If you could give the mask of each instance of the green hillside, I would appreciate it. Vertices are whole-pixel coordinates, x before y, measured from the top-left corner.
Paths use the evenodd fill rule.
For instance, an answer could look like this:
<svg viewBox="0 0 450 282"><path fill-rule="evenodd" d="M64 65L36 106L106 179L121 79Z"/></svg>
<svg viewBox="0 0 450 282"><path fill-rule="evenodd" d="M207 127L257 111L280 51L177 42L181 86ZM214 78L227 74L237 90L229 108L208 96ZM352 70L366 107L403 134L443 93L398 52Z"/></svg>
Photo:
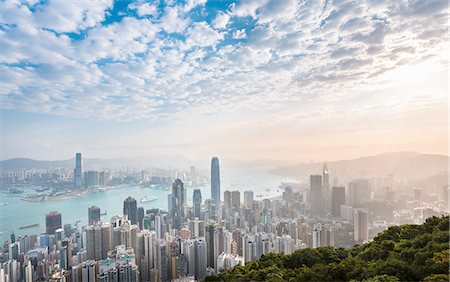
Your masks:
<svg viewBox="0 0 450 282"><path fill-rule="evenodd" d="M427 219L423 225L411 225L393 226L378 235L372 242L349 249L326 247L314 249L304 249L296 251L292 255L276 254L270 254L263 256L260 260L250 262L243 267L239 266L227 271L223 271L219 275L207 277L204 281L348 281L352 280L357 281L449 281L449 216L440 218L434 217Z"/></svg>

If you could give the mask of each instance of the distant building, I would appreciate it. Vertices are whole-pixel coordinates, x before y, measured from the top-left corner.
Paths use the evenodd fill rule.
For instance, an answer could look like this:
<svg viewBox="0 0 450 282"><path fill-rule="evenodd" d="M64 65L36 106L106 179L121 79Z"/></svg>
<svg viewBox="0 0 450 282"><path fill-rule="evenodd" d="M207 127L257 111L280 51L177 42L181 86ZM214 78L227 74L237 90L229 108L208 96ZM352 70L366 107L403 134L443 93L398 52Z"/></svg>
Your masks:
<svg viewBox="0 0 450 282"><path fill-rule="evenodd" d="M332 187L331 205L332 209L331 208L332 216L335 217L340 217L341 213L341 206L346 204L345 203L345 187L343 187L337 186Z"/></svg>
<svg viewBox="0 0 450 282"><path fill-rule="evenodd" d="M350 182L348 186L349 190L349 204L355 207L359 207L365 203L371 201L371 185L368 179L357 179L355 180Z"/></svg>
<svg viewBox="0 0 450 282"><path fill-rule="evenodd" d="M61 228L62 226L62 217L60 213L56 211L52 211L46 214L46 233L49 234L55 234L55 230Z"/></svg>
<svg viewBox="0 0 450 282"><path fill-rule="evenodd" d="M183 224L184 218L184 210L185 200L184 195L185 195L183 182L179 179L176 179L173 184L172 189L172 198L171 196L172 203L171 207L172 227L174 229L180 229L182 222Z"/></svg>
<svg viewBox="0 0 450 282"><path fill-rule="evenodd" d="M240 192L236 190L237 191L232 191L231 193L232 207L234 212L239 212L240 206Z"/></svg>
<svg viewBox="0 0 450 282"><path fill-rule="evenodd" d="M311 175L310 178L310 198L311 214L314 216L324 215L323 203L322 182L322 175Z"/></svg>
<svg viewBox="0 0 450 282"><path fill-rule="evenodd" d="M137 201L133 198L130 196L127 198L126 198L123 204L123 214L126 215L131 222L133 224L137 224L138 217L137 212Z"/></svg>
<svg viewBox="0 0 450 282"><path fill-rule="evenodd" d="M201 211L202 199L201 190L199 189L194 189L193 194L193 215L194 219L196 217L200 219L201 217Z"/></svg>
<svg viewBox="0 0 450 282"><path fill-rule="evenodd" d="M93 206L88 208L88 217L89 225L93 225L95 222L100 221L101 212L99 207L95 206Z"/></svg>
<svg viewBox="0 0 450 282"><path fill-rule="evenodd" d="M76 153L75 160L74 179L75 188L80 189L81 189L83 185L82 176L82 154L80 153Z"/></svg>
<svg viewBox="0 0 450 282"><path fill-rule="evenodd" d="M341 205L340 208L340 216L342 220L346 221L353 222L353 217L354 213L353 208L352 206L345 205Z"/></svg>
<svg viewBox="0 0 450 282"><path fill-rule="evenodd" d="M358 242L367 242L368 240L368 211L363 209L355 209L354 212L354 240Z"/></svg>
<svg viewBox="0 0 450 282"><path fill-rule="evenodd" d="M323 199L322 197L323 205L323 210L324 208L323 214L329 214L331 211L331 195L329 179L329 171L326 162L323 166L322 173L322 192Z"/></svg>
<svg viewBox="0 0 450 282"><path fill-rule="evenodd" d="M254 196L254 192L252 191L248 190L244 192L244 206L247 208L252 208L253 206Z"/></svg>
<svg viewBox="0 0 450 282"><path fill-rule="evenodd" d="M213 157L211 161L211 196L214 202L216 208L217 210L220 206L220 173L219 160L217 157Z"/></svg>

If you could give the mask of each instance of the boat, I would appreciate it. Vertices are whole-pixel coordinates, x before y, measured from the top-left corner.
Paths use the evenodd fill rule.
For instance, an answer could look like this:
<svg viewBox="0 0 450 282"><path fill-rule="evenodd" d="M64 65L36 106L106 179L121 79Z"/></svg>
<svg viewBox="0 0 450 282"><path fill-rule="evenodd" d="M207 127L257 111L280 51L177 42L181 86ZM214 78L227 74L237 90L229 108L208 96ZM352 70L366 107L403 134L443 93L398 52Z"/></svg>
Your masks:
<svg viewBox="0 0 450 282"><path fill-rule="evenodd" d="M104 213L101 213L101 216L106 216L107 214L107 212L106 209Z"/></svg>
<svg viewBox="0 0 450 282"><path fill-rule="evenodd" d="M8 205L8 202L2 202L1 201L0 206L4 206Z"/></svg>
<svg viewBox="0 0 450 282"><path fill-rule="evenodd" d="M154 201L158 199L157 197L153 196L147 196L143 197L140 201L141 203Z"/></svg>
<svg viewBox="0 0 450 282"><path fill-rule="evenodd" d="M39 224L37 223L35 224L33 224L20 227L19 229L24 229L36 227L39 227Z"/></svg>

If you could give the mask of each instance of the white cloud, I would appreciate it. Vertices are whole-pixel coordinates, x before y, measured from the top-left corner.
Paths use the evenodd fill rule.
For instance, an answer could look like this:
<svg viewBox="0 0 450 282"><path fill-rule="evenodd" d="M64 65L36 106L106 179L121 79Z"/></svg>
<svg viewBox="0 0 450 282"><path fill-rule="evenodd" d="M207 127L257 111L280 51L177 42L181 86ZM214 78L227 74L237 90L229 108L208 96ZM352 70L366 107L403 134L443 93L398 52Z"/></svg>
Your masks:
<svg viewBox="0 0 450 282"><path fill-rule="evenodd" d="M135 3L131 3L129 6L129 8L133 10L137 10L137 14L141 17L147 16L151 16L154 17L158 15L158 9L156 5L152 5L151 3L141 3L137 4Z"/></svg>
<svg viewBox="0 0 450 282"><path fill-rule="evenodd" d="M50 0L50 1L44 3L36 6L33 15L33 21L37 26L50 29L59 32L77 32L80 30L95 26L105 19L105 11L113 6L113 0L81 1L74 2L66 1Z"/></svg>
<svg viewBox="0 0 450 282"><path fill-rule="evenodd" d="M246 33L245 29L240 29L242 30L235 30L233 33L233 38L236 39L243 39L247 37L246 34Z"/></svg>
<svg viewBox="0 0 450 282"><path fill-rule="evenodd" d="M222 13L218 13L218 14L214 20L213 19L212 25L217 29L222 29L226 28L230 19L230 16L226 13L220 12Z"/></svg>
<svg viewBox="0 0 450 282"><path fill-rule="evenodd" d="M188 29L187 34L187 43L192 46L210 46L215 45L219 41L223 39L223 34L217 31L212 28L205 22L196 22Z"/></svg>
<svg viewBox="0 0 450 282"><path fill-rule="evenodd" d="M431 6L392 2L371 5L363 1L325 5L320 1L241 1L219 12L209 26L207 22L205 1L189 1L185 4L169 3L162 11L157 11L154 4L139 2L128 7L137 11L140 17L126 16L118 21L101 25L112 5L109 0L80 5L70 2L52 1L38 4L32 9L21 2L1 1L0 27L0 82L4 90L0 95L2 107L30 111L50 112L64 115L93 117L103 119L188 119L218 112L235 113L243 109L255 111L262 107L270 109L286 103L330 95L338 95L350 89L366 92L383 73L413 63L442 57L447 43L447 12L439 3L430 2ZM82 38L74 39L62 32L83 32ZM237 18L250 16L254 19Z"/></svg>
<svg viewBox="0 0 450 282"><path fill-rule="evenodd" d="M190 23L190 20L184 16L184 15L181 11L180 12L181 8L176 6L170 6L172 7L167 7L165 10L165 14L161 17L160 24L163 30L164 30L169 33L179 33L183 32Z"/></svg>

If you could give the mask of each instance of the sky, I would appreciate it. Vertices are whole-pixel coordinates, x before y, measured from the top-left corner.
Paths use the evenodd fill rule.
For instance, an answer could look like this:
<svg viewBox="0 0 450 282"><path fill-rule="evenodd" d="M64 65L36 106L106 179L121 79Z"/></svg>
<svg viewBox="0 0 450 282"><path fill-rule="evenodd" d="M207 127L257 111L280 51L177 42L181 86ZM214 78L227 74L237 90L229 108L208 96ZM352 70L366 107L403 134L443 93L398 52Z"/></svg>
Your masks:
<svg viewBox="0 0 450 282"><path fill-rule="evenodd" d="M343 159L394 151L413 151L425 153L448 154L448 15L448 2L444 0L414 1L399 0L393 1L367 0L356 1L256 0L117 1L71 0L5 0L0 2L0 159L19 157L50 160L71 158L78 151L86 157L107 158L154 155L181 155L194 159L216 156L246 160L267 159L299 162Z"/></svg>

